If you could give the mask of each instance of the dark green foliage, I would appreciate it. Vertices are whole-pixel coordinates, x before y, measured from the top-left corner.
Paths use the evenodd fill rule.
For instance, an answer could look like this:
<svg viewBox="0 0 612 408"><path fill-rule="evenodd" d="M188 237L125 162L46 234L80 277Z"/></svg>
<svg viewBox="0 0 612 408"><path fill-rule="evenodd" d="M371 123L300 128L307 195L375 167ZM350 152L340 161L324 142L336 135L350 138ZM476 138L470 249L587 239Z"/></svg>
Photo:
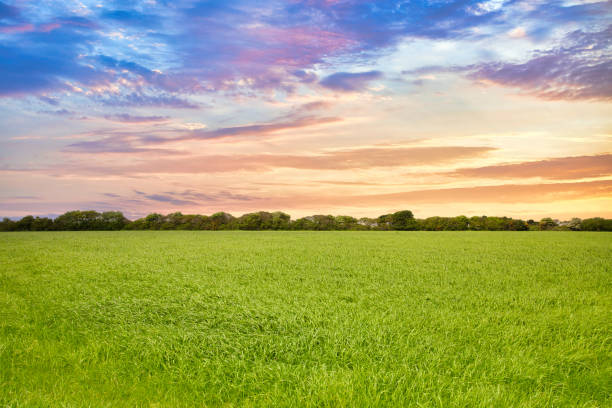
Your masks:
<svg viewBox="0 0 612 408"><path fill-rule="evenodd" d="M219 212L214 214L210 217L210 230L227 230L236 229L236 219L230 214L223 212Z"/></svg>
<svg viewBox="0 0 612 408"><path fill-rule="evenodd" d="M16 222L10 219L5 217L0 223L0 231L8 232L9 231L15 231L16 229Z"/></svg>
<svg viewBox="0 0 612 408"><path fill-rule="evenodd" d="M358 225L358 221L356 218L349 216L336 216L335 219L336 230L356 230Z"/></svg>
<svg viewBox="0 0 612 408"><path fill-rule="evenodd" d="M30 225L30 230L33 231L49 231L54 230L54 223L52 219L45 217L35 217ZM121 228L117 228L120 229L124 226L122 224ZM127 223L128 220L124 218Z"/></svg>
<svg viewBox="0 0 612 408"><path fill-rule="evenodd" d="M101 215L101 223L102 229L107 230L121 230L129 223L128 219L124 217L122 213L118 211L111 211L107 212L103 212Z"/></svg>
<svg viewBox="0 0 612 408"><path fill-rule="evenodd" d="M431 217L424 220L419 220L419 229L424 230L431 231L435 231L450 230L454 231L469 230L469 221L467 217L464 216L454 217L455 218L447 217Z"/></svg>
<svg viewBox="0 0 612 408"><path fill-rule="evenodd" d="M122 230L129 222L123 215L121 212L109 212L99 213L95 211L70 211L56 218L54 222L54 229L59 230Z"/></svg>
<svg viewBox="0 0 612 408"><path fill-rule="evenodd" d="M526 221L505 217L474 216L469 218L463 215L455 217L432 217L416 220L409 209L373 218L366 217L358 219L350 216L316 215L305 217L292 221L290 215L279 211L270 213L263 211L245 214L237 218L228 213L218 212L210 216L189 214L177 212L166 215L153 213L132 222L117 211L99 213L95 211L71 211L59 216L55 220L27 215L17 222L5 217L0 223L0 231L107 230L288 230L309 230L320 231L343 230L352 231L375 230L383 231L388 230L409 231L413 230L432 231L527 231L531 230L600 231L612 231L612 220L601 218L593 218L582 220L575 218L560 223L550 218L544 218L538 223L532 220Z"/></svg>
<svg viewBox="0 0 612 408"><path fill-rule="evenodd" d="M386 215L382 215L377 218L377 229L380 230L387 230L391 229L392 215L393 214L384 214Z"/></svg>
<svg viewBox="0 0 612 408"><path fill-rule="evenodd" d="M417 223L412 212L408 210L404 210L402 211L398 211L391 215L391 220L390 225L393 230L417 230Z"/></svg>
<svg viewBox="0 0 612 408"><path fill-rule="evenodd" d="M34 220L34 217L30 215L23 217L21 220L17 221L15 228L16 231L29 231L32 229L32 225Z"/></svg>
<svg viewBox="0 0 612 408"><path fill-rule="evenodd" d="M298 219L291 224L293 230L314 230L315 225L312 219L312 217L305 217Z"/></svg>
<svg viewBox="0 0 612 408"><path fill-rule="evenodd" d="M239 229L244 230L287 230L290 226L290 215L280 212L269 213L261 211L261 212L245 214L240 217L236 220Z"/></svg>
<svg viewBox="0 0 612 408"><path fill-rule="evenodd" d="M558 226L558 223L554 220L548 217L541 219L541 220L539 224L540 230L551 230Z"/></svg>
<svg viewBox="0 0 612 408"><path fill-rule="evenodd" d="M585 231L612 231L612 219L604 219L600 217L594 217L596 218L591 218L583 220L581 224L581 229Z"/></svg>

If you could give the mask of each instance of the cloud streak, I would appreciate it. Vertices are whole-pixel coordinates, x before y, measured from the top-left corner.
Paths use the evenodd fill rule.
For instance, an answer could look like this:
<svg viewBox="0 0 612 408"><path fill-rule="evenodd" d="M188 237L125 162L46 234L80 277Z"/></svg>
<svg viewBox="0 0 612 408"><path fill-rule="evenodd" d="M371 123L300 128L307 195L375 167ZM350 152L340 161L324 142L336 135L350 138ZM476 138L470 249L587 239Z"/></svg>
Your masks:
<svg viewBox="0 0 612 408"><path fill-rule="evenodd" d="M367 148L337 151L306 155L261 154L255 155L218 155L183 157L179 159L156 158L153 162L141 158L137 164L98 167L87 164L72 170L81 173L105 175L116 174L132 175L137 174L194 174L239 172L243 171L254 172L270 171L277 168L285 168L320 171L337 170L348 170L392 167L440 165L484 156L496 149L490 147L440 146L442 147ZM122 145L112 149L103 145L99 146L93 142L83 142L71 145L75 149L81 148L88 151L125 153L147 151L147 150Z"/></svg>
<svg viewBox="0 0 612 408"><path fill-rule="evenodd" d="M518 163L514 164L504 164L474 168L461 168L449 174L456 176L474 178L513 179L538 177L553 180L564 180L590 178L612 176L612 154L599 154L601 155L554 158L545 160Z"/></svg>
<svg viewBox="0 0 612 408"><path fill-rule="evenodd" d="M521 63L503 62L486 63L467 68L469 78L480 82L518 88L527 93L544 99L557 100L599 100L608 101L612 100L612 24L604 30L596 32L586 32L579 30L572 32L564 38L562 46L551 50L537 53L533 58Z"/></svg>
<svg viewBox="0 0 612 408"><path fill-rule="evenodd" d="M150 123L165 122L169 120L169 117L165 116L138 116L127 114L115 114L113 115L105 115L104 118L110 121L118 122L123 123Z"/></svg>
<svg viewBox="0 0 612 408"><path fill-rule="evenodd" d="M261 200L252 204L263 206L277 208L346 207L372 207L411 208L411 206L427 204L440 205L461 203L486 204L492 203L505 204L534 203L555 203L561 201L567 201L598 198L612 198L612 179L602 181L561 183L517 184L489 185L484 186L417 190L384 194L352 195L303 195L291 197L280 197Z"/></svg>
<svg viewBox="0 0 612 408"><path fill-rule="evenodd" d="M346 92L351 92L362 91L366 89L369 82L378 79L382 77L382 72L378 71L370 71L366 72L355 73L339 72L328 76L319 82L324 87L337 91Z"/></svg>

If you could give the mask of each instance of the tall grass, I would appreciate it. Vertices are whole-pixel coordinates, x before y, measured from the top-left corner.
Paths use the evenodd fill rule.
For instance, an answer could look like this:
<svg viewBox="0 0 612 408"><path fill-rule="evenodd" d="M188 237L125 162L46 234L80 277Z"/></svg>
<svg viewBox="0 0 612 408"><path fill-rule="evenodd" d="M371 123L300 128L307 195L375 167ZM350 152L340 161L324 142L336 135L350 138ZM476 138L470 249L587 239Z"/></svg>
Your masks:
<svg viewBox="0 0 612 408"><path fill-rule="evenodd" d="M572 407L603 407L612 405L612 234L608 233L382 232L62 232L0 234L0 407L107 407L258 406Z"/></svg>

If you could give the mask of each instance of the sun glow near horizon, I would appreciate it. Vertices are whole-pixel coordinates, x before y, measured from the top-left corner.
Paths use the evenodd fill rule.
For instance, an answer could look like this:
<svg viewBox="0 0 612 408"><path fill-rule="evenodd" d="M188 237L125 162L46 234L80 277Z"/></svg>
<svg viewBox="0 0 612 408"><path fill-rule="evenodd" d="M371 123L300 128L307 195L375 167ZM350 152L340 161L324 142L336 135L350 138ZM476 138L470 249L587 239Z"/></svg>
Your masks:
<svg viewBox="0 0 612 408"><path fill-rule="evenodd" d="M175 2L118 2L46 3L0 2L0 134L0 215L12 216L57 214L73 209L120 210L133 217L152 212L214 213L282 210L294 216L322 213L372 216L408 207L417 217L491 214L522 218L612 216L612 115L610 2L494 2L488 1L411 3L395 1L209 1L182 0Z"/></svg>

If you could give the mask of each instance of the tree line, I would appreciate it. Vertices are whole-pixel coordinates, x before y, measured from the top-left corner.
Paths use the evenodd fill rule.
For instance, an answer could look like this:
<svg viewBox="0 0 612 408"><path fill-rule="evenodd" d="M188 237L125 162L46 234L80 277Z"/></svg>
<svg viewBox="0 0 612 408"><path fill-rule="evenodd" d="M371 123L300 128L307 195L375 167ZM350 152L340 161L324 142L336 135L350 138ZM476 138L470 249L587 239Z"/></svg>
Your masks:
<svg viewBox="0 0 612 408"><path fill-rule="evenodd" d="M304 217L294 220L288 214L281 212L254 212L237 217L225 212L218 212L209 216L184 214L177 212L166 215L154 213L133 221L126 218L120 211L99 212L93 211L70 211L55 218L26 216L16 221L5 217L0 223L0 231L77 231L88 230L92 231L141 230L312 230L316 231L345 230L361 231L370 230L421 231L517 231L540 230L595 231L612 231L612 220L598 217L586 219L573 218L568 221L561 221L543 217L540 221L515 219L506 217L491 217L483 216L431 217L417 220L409 209L373 218L355 218L350 216L316 215Z"/></svg>

